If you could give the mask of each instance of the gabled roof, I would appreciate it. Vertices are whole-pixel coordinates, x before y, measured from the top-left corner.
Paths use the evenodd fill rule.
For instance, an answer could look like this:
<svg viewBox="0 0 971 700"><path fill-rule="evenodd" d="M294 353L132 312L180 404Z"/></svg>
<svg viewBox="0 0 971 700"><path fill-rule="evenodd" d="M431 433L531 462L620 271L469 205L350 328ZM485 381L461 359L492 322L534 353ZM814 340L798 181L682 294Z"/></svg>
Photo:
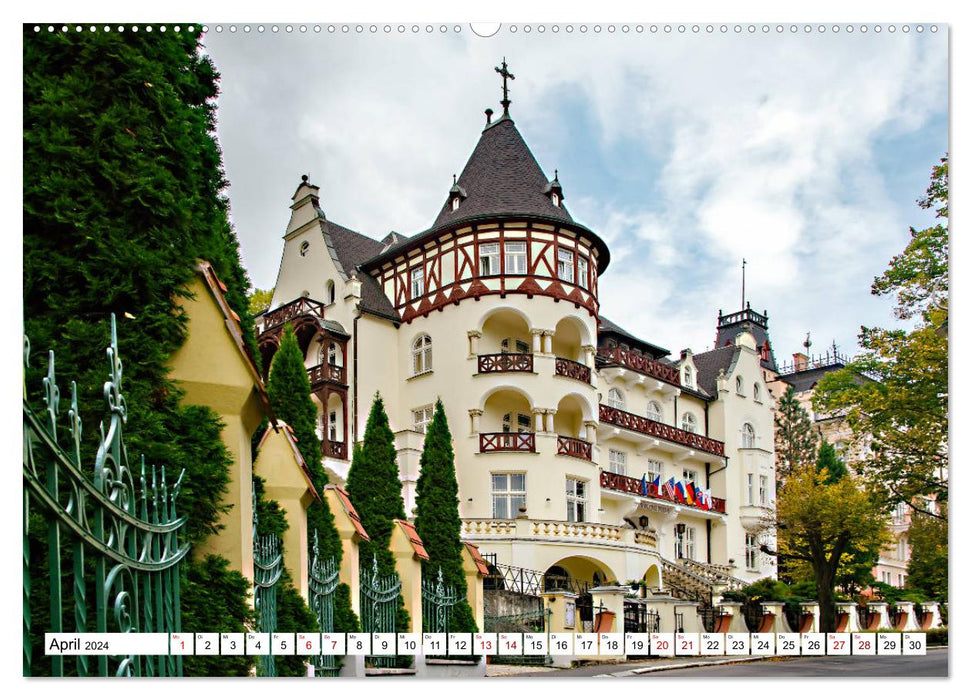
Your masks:
<svg viewBox="0 0 971 700"><path fill-rule="evenodd" d="M291 427L286 423L278 419L275 424L278 426L277 433L281 428L293 453L294 458L300 468L303 475L307 483L307 488L318 502L322 502L322 497L317 491L313 483L312 476L309 467L304 459L298 446L298 441ZM257 450L261 449L268 438L274 431L268 428L264 433L258 444Z"/></svg>
<svg viewBox="0 0 971 700"><path fill-rule="evenodd" d="M457 181L457 185L468 195L453 212L450 199L446 201L431 228L436 229L449 223L474 216L489 214L521 214L547 217L573 223L573 219L564 206L554 206L547 193L549 182L511 118L504 116L486 127Z"/></svg>
<svg viewBox="0 0 971 700"><path fill-rule="evenodd" d="M722 369L728 370L733 365L740 350L735 344L728 346L723 346L710 351L693 355L693 360L697 369L697 381L698 387L711 396L718 397L716 381L719 373Z"/></svg>
<svg viewBox="0 0 971 700"><path fill-rule="evenodd" d="M333 490L337 495L342 507L346 514L352 522L357 533L363 540L370 541L370 538L365 529L356 510L351 502L349 495L346 490L338 486L329 484L325 486L325 490Z"/></svg>
<svg viewBox="0 0 971 700"><path fill-rule="evenodd" d="M396 518L393 522L397 524L408 538L415 555L424 560L429 562L430 558L424 546L424 545L413 524L407 521Z"/></svg>
<svg viewBox="0 0 971 700"><path fill-rule="evenodd" d="M470 542L464 541L463 544L470 554L480 574L484 576L488 576L490 572L488 563L483 558L477 546Z"/></svg>
<svg viewBox="0 0 971 700"><path fill-rule="evenodd" d="M361 308L365 311L400 323L400 316L376 280L367 273L356 269L359 264L381 253L386 244L325 219L322 211L318 210L318 214L324 234L329 237L331 246L345 274L349 277L355 274L361 283Z"/></svg>
<svg viewBox="0 0 971 700"><path fill-rule="evenodd" d="M648 352L655 358L660 359L671 353L668 350L637 337L601 315L599 318L598 335L605 334L612 334L623 337L632 343L639 345L641 350Z"/></svg>

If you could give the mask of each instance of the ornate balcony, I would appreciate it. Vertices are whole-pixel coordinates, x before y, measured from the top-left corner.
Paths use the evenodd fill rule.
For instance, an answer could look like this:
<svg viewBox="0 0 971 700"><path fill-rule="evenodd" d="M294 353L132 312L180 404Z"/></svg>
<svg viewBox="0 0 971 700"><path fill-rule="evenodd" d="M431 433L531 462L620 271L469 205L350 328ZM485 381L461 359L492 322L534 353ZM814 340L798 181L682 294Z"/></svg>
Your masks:
<svg viewBox="0 0 971 700"><path fill-rule="evenodd" d="M628 527L604 523L557 521L553 520L536 520L525 518L499 520L486 518L482 519L463 519L461 532L464 537L472 541L487 542L518 540L522 541L537 540L550 544L556 544L571 547L581 544L603 544L620 547L634 551L657 551L657 538L654 532L634 530Z"/></svg>
<svg viewBox="0 0 971 700"><path fill-rule="evenodd" d="M693 449L700 450L724 458L724 443L704 436L682 430L675 427L624 411L604 404L599 404L599 417L601 422L611 424Z"/></svg>
<svg viewBox="0 0 971 700"><path fill-rule="evenodd" d="M330 440L324 440L321 444L321 448L324 456L343 460L347 460L347 450L346 443L342 441Z"/></svg>
<svg viewBox="0 0 971 700"><path fill-rule="evenodd" d="M706 509L685 503L676 497L672 497L666 494L652 483L646 483L647 492L642 489L642 481L631 477L602 470L600 477L601 488L662 500L703 511ZM725 499L713 497L711 511L719 513L725 513Z"/></svg>
<svg viewBox="0 0 971 700"><path fill-rule="evenodd" d="M557 357L555 361L555 375L571 378L585 383L590 384L591 372L589 367L581 363L564 358Z"/></svg>
<svg viewBox="0 0 971 700"><path fill-rule="evenodd" d="M307 369L308 377L310 381L312 390L316 390L326 383L333 383L346 386L346 368L342 366L327 364L320 364Z"/></svg>
<svg viewBox="0 0 971 700"><path fill-rule="evenodd" d="M557 435L557 454L569 456L588 461L592 461L592 444L582 439Z"/></svg>
<svg viewBox="0 0 971 700"><path fill-rule="evenodd" d="M533 372L533 355L529 353L496 353L492 354L478 355L478 372L483 373L506 372Z"/></svg>
<svg viewBox="0 0 971 700"><path fill-rule="evenodd" d="M324 310L325 306L322 302L316 301L306 297L301 297L293 301L263 315L260 320L261 327L260 332L262 333L293 320L298 317L308 315L323 320L325 314Z"/></svg>
<svg viewBox="0 0 971 700"><path fill-rule="evenodd" d="M497 432L493 433L480 433L480 452L484 453L491 452L535 452L535 433L529 432L516 433L512 432Z"/></svg>
<svg viewBox="0 0 971 700"><path fill-rule="evenodd" d="M598 355L613 363L618 364L677 387L680 387L680 374L677 367L665 364L644 355L639 355L619 347L609 348L601 347L597 349Z"/></svg>

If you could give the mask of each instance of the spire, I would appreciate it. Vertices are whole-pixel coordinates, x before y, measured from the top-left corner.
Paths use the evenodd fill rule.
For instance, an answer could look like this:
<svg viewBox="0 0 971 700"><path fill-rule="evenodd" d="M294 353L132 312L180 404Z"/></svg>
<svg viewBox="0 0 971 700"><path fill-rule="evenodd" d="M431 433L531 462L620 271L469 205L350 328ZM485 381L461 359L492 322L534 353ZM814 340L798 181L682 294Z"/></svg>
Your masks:
<svg viewBox="0 0 971 700"><path fill-rule="evenodd" d="M745 275L746 261L743 257L742 264L742 308L744 309L746 308L745 293Z"/></svg>
<svg viewBox="0 0 971 700"><path fill-rule="evenodd" d="M503 107L503 115L508 117L509 111L509 106L511 102L508 97L508 80L514 80L515 76L511 73L508 70L506 61L504 56L502 63L502 68L495 67L495 71L501 75L503 79L503 99L501 103Z"/></svg>

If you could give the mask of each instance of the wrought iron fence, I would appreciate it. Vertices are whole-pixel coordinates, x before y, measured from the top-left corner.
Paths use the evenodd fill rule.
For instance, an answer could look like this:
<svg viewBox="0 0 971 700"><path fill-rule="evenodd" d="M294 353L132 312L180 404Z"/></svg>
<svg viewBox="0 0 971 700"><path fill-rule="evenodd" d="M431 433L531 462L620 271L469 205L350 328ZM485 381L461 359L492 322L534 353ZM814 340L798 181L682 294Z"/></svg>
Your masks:
<svg viewBox="0 0 971 700"><path fill-rule="evenodd" d="M401 582L396 574L380 577L376 556L372 560L371 570L362 567L360 578L360 593L361 623L362 631L366 633L395 633L396 627L397 599L401 590ZM375 667L396 667L398 662L395 656L367 656L365 661Z"/></svg>
<svg viewBox="0 0 971 700"><path fill-rule="evenodd" d="M582 594L595 585L591 582L579 580L559 574L551 574L498 563L494 555L487 553L484 557L489 563L489 574L484 577L483 585L485 590L504 590L536 596L548 591L565 591Z"/></svg>
<svg viewBox="0 0 971 700"><path fill-rule="evenodd" d="M319 552L318 535L315 529L312 551L312 557L308 580L310 606L317 619L321 633L334 632L334 593L339 583L339 568L333 559L322 560ZM321 654L314 657L313 664L315 677L330 677L338 675L341 666L334 655L324 653L323 648Z"/></svg>
<svg viewBox="0 0 971 700"><path fill-rule="evenodd" d="M624 628L625 632L647 633L655 633L660 632L660 618L657 612L650 609L646 603L636 600L624 600Z"/></svg>
<svg viewBox="0 0 971 700"><path fill-rule="evenodd" d="M258 616L258 627L260 632L270 634L276 631L277 615L277 584L282 574L282 557L280 539L275 535L256 535L254 537L254 607ZM258 675L269 677L277 676L275 658L267 648L267 654L259 657Z"/></svg>
<svg viewBox="0 0 971 700"><path fill-rule="evenodd" d="M422 579L422 631L433 633L448 633L453 609L460 599L452 586L446 586L443 581L442 568L438 567L437 581L433 582Z"/></svg>
<svg viewBox="0 0 971 700"><path fill-rule="evenodd" d="M491 616L484 616L484 632L511 632L515 633L536 632L547 632L549 628L549 623L551 612L545 605L542 598L536 598L532 600L533 609L514 614ZM498 664L523 665L549 665L553 659L548 655L497 656L491 657L491 662Z"/></svg>
<svg viewBox="0 0 971 700"><path fill-rule="evenodd" d="M46 529L38 539L46 539L47 561L33 563L49 576L48 590L50 617L47 632L105 633L110 632L181 632L179 565L189 552L184 533L186 518L177 514L176 504L182 483L182 474L170 488L164 468L147 473L143 458L139 476L132 472L123 438L123 426L127 417L127 405L122 392L123 365L119 353L115 316L111 316L111 342L107 350L109 376L103 390L110 415L107 428L100 426L100 443L90 477L83 468L81 454L82 428L75 383L71 382L71 406L67 415L67 435L58 431L60 392L56 382L54 352L50 350L47 375L43 378L45 411L37 413L27 405L25 385L23 408L23 483L24 505L23 555L23 674L31 676L33 652L31 638L32 605L29 516L32 507L45 515ZM77 676L182 676L181 656L101 655L93 658L74 656L73 671ZM50 656L51 675L68 675L63 656ZM70 562L71 591L63 591L64 564ZM24 363L29 365L30 343L24 338ZM65 607L73 608L73 624L64 620Z"/></svg>

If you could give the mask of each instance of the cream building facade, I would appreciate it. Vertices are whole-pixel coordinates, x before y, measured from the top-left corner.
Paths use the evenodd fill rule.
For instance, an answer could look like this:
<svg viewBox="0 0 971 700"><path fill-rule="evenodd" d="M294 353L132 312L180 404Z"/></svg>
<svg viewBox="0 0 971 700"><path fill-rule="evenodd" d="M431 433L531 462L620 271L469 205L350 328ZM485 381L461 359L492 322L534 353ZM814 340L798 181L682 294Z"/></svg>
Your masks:
<svg viewBox="0 0 971 700"><path fill-rule="evenodd" d="M264 368L268 368L286 322L296 329L319 410L318 430L326 468L338 482L346 478L354 442L361 440L373 396L380 391L394 432L406 513L413 510L424 431L436 399L442 399L453 435L464 538L496 563L596 584L644 580L647 588L678 590L678 580L739 583L775 575L774 562L759 552L758 533L774 514L773 400L763 375L768 342L750 323L750 314L719 318L717 349L697 355L686 349L677 357L610 322L600 311L598 281L608 268L611 253L597 234L571 218L559 180L545 176L506 110L486 125L461 175L456 179L431 227L410 237L392 232L378 241L327 219L319 190L305 175L292 197L279 274L269 309L257 319Z"/></svg>

